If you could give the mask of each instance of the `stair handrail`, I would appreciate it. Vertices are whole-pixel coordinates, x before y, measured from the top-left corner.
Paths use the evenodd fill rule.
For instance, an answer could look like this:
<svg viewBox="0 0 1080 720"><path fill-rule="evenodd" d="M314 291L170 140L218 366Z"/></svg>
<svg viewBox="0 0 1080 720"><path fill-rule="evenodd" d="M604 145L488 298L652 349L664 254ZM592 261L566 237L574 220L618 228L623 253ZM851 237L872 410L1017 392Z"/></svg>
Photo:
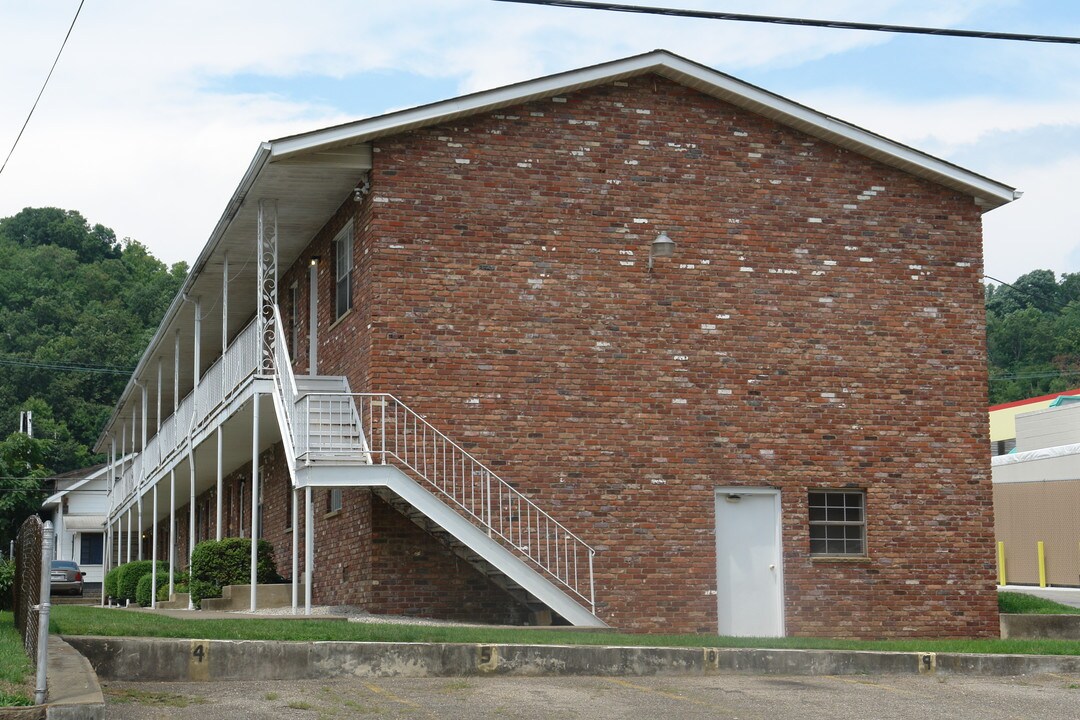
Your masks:
<svg viewBox="0 0 1080 720"><path fill-rule="evenodd" d="M390 458L405 466L482 526L490 535L495 535L582 600L595 612L593 569L594 549L546 511L396 397L388 393L308 393L297 406L302 422L310 422L312 404L329 397L328 403L348 397L354 416L360 418L360 428L369 457L381 458L383 465ZM447 445L461 458L463 494L465 461L471 464L472 478L478 470L487 481L481 487L479 514L475 510L475 498L468 504L458 497L456 482L451 493L447 491L445 449ZM413 437L422 429L423 442L432 441L431 448L436 459L435 478L427 469L430 464L427 447L419 449L407 446L410 423ZM562 553L563 563L559 562L559 549L553 555L549 547L553 527L557 543L572 542L575 546L572 578L568 561L571 556L567 550ZM587 596L578 580L577 550L583 551L587 558L587 567L582 569L588 579ZM491 480L495 482L495 493L500 500L498 528L493 520ZM541 522L545 524L546 549L542 552L533 542L533 522L536 529L535 537L539 542ZM520 528L521 503L525 506L528 526L528 542L524 542ZM517 528L512 516L503 516L503 506L518 503ZM314 441L310 437L306 455L307 463L318 463L318 450L310 447ZM439 443L443 444L442 464L444 472L441 487L438 476ZM388 440L388 403L394 408L392 435ZM377 433L374 412L377 403L380 407ZM400 408L406 416L403 423L395 409ZM509 533L503 522L511 517ZM504 497L513 498L510 504L501 502ZM363 427L367 405L367 428ZM406 427L404 435L397 432L400 427Z"/></svg>
<svg viewBox="0 0 1080 720"><path fill-rule="evenodd" d="M274 335L273 350L273 397L275 410L281 429L281 437L288 468L293 487L297 484L296 466L297 458L295 450L294 425L293 413L299 393L297 388L291 360L284 340L286 336L279 308L274 304L273 309Z"/></svg>

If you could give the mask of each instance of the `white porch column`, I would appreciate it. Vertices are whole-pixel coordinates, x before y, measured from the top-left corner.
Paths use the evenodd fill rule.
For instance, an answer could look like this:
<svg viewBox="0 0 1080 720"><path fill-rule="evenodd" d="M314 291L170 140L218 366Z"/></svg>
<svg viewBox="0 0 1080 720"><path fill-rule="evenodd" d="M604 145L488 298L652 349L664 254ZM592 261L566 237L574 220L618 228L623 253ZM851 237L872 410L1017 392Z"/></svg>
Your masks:
<svg viewBox="0 0 1080 720"><path fill-rule="evenodd" d="M112 568L112 559L111 555L112 549L112 524L110 521L105 530L105 534L104 541L105 545L103 557L103 580L104 582L104 574L107 574ZM101 607L105 607L106 595L103 582L101 597Z"/></svg>
<svg viewBox="0 0 1080 720"><path fill-rule="evenodd" d="M277 301L278 232L277 215L277 201L272 199L260 199L258 205L258 215L257 236L259 284L257 290L258 313L256 317L259 341L259 364L258 375L272 375L274 371L274 344L276 340L285 340L275 338L274 311Z"/></svg>
<svg viewBox="0 0 1080 720"><path fill-rule="evenodd" d="M143 547L141 534L143 527L143 496L142 485L145 480L147 465L146 451L148 430L147 426L148 420L148 391L146 385L141 385L142 395L141 445L140 450L140 466L141 470L138 484L139 488L137 492L138 504L138 559L143 561Z"/></svg>
<svg viewBox="0 0 1080 720"><path fill-rule="evenodd" d="M193 446L189 437L189 462L190 490L189 513L188 563L189 575L191 570L193 553L195 545L196 483L195 460ZM193 603L189 592L189 601L188 610L193 609Z"/></svg>
<svg viewBox="0 0 1080 720"><path fill-rule="evenodd" d="M260 490L259 467L259 449L260 395L256 391L253 395L252 463L251 500L251 543L250 566L250 610L255 611L257 602L257 557L259 533L258 500Z"/></svg>
<svg viewBox="0 0 1080 720"><path fill-rule="evenodd" d="M318 289L317 285L318 261L313 256L309 268L309 363L308 374L313 376L317 374L318 358L318 324L317 311Z"/></svg>
<svg viewBox="0 0 1080 720"><path fill-rule="evenodd" d="M157 585L156 582L158 562L157 556L158 538L158 525L157 521L158 505L158 483L153 484L152 513L152 540L151 555L152 569L151 573L152 577L151 589L152 589L150 609L156 608Z"/></svg>
<svg viewBox="0 0 1080 720"><path fill-rule="evenodd" d="M132 541L131 536L131 523L132 509L129 505L126 515L126 562L131 563L131 545Z"/></svg>
<svg viewBox="0 0 1080 720"><path fill-rule="evenodd" d="M228 348L228 302L229 270L228 253L225 251L223 259L222 299L222 356Z"/></svg>
<svg viewBox="0 0 1080 720"><path fill-rule="evenodd" d="M180 332L178 328L175 333L174 360L174 393L173 412L176 413L178 409L180 397L179 381L180 373ZM176 431L179 432L179 427Z"/></svg>
<svg viewBox="0 0 1080 720"><path fill-rule="evenodd" d="M127 454L126 450L127 432L126 420L121 427L121 445L120 468L120 478L122 481L125 467L125 459ZM123 501L127 497L121 498Z"/></svg>
<svg viewBox="0 0 1080 720"><path fill-rule="evenodd" d="M311 615L311 607L314 552L314 530L313 523L312 490L310 486L305 486L305 615Z"/></svg>
<svg viewBox="0 0 1080 720"><path fill-rule="evenodd" d="M293 614L296 614L298 606L299 567L298 561L299 557L298 549L299 545L299 535L300 531L298 523L298 514L299 494L297 488L290 488L292 501L291 506L292 550L292 574L291 603Z"/></svg>
<svg viewBox="0 0 1080 720"><path fill-rule="evenodd" d="M218 542L222 539L223 505L222 497L223 491L223 436L221 424L216 429L217 450L216 465L216 525L215 538Z"/></svg>
<svg viewBox="0 0 1080 720"><path fill-rule="evenodd" d="M157 364L157 383L156 406L156 434L160 432L162 417L161 405L162 397L162 391L163 387L162 382L162 361L159 356Z"/></svg>
<svg viewBox="0 0 1080 720"><path fill-rule="evenodd" d="M169 592L170 598L175 591L175 558L176 540L175 533L176 529L175 512L175 468L170 471L170 505L169 546Z"/></svg>
<svg viewBox="0 0 1080 720"><path fill-rule="evenodd" d="M193 374L195 387L199 384L201 375L201 298L197 297L194 301L194 359L193 363L194 367Z"/></svg>

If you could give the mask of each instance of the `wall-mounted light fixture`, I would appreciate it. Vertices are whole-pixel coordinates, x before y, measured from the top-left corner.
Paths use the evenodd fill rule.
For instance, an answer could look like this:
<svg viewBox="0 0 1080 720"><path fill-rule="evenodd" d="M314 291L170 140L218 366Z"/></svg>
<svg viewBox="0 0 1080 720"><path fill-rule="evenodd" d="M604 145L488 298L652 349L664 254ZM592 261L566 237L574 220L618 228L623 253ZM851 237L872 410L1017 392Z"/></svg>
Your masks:
<svg viewBox="0 0 1080 720"><path fill-rule="evenodd" d="M317 266L320 260L320 256L315 255L311 257L310 262L310 266L315 267Z"/></svg>
<svg viewBox="0 0 1080 720"><path fill-rule="evenodd" d="M364 177L354 189L354 202L360 202L366 195L370 193L371 186L369 177Z"/></svg>
<svg viewBox="0 0 1080 720"><path fill-rule="evenodd" d="M648 264L648 272L652 272L655 257L670 257L673 255L676 243L663 231L651 242Z"/></svg>

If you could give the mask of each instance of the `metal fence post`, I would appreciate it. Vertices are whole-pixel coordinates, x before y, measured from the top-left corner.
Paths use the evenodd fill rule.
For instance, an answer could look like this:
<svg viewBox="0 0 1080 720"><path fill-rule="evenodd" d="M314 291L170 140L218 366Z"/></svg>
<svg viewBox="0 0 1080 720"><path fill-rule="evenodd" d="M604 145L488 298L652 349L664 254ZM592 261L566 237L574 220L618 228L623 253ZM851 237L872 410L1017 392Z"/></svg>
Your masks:
<svg viewBox="0 0 1080 720"><path fill-rule="evenodd" d="M51 563L53 544L53 526L51 521L44 522L41 551L40 594L38 624L37 651L37 669L35 693L35 704L44 704L46 699L46 678L48 650L48 633L50 609L51 575Z"/></svg>

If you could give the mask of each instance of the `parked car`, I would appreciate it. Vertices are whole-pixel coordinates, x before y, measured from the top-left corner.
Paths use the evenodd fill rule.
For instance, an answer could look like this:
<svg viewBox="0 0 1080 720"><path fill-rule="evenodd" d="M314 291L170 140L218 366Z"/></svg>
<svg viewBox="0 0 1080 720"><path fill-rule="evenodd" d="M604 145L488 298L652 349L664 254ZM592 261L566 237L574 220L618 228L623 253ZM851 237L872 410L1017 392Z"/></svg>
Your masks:
<svg viewBox="0 0 1080 720"><path fill-rule="evenodd" d="M83 596L83 579L87 573L81 571L77 563L70 561L54 560L51 564L51 594L68 593Z"/></svg>

